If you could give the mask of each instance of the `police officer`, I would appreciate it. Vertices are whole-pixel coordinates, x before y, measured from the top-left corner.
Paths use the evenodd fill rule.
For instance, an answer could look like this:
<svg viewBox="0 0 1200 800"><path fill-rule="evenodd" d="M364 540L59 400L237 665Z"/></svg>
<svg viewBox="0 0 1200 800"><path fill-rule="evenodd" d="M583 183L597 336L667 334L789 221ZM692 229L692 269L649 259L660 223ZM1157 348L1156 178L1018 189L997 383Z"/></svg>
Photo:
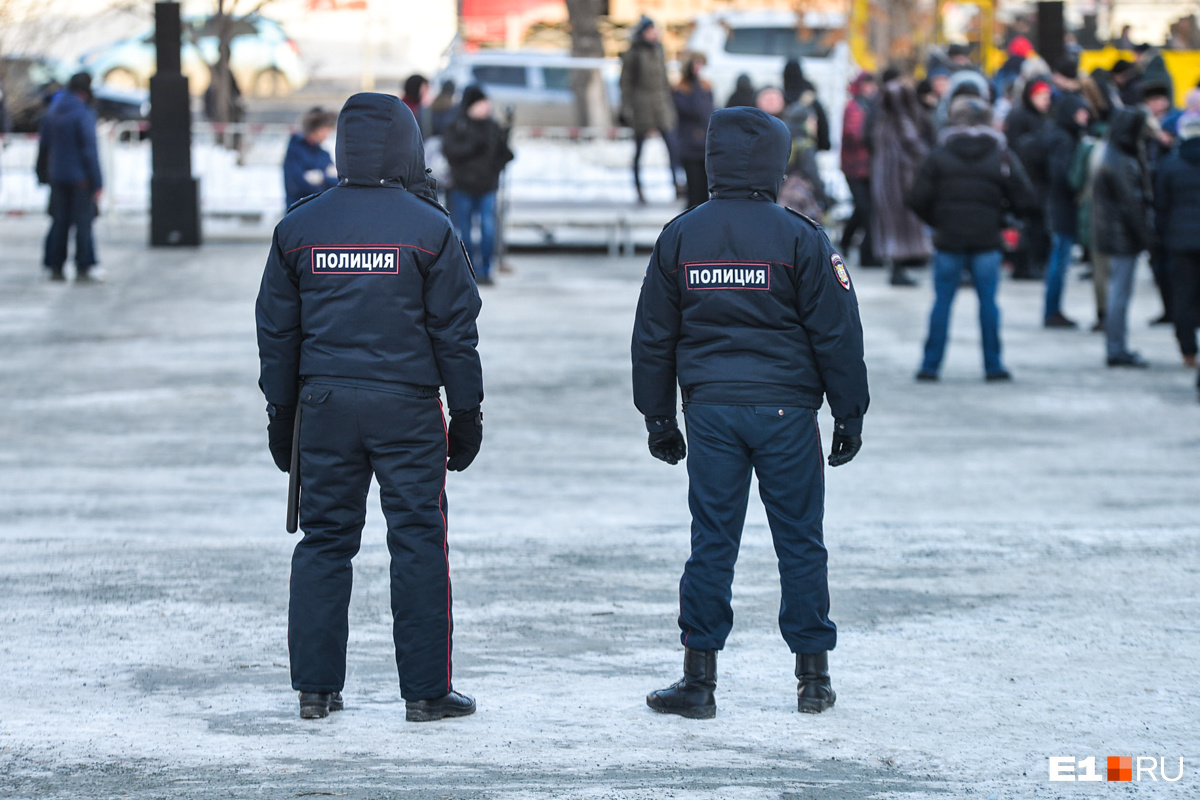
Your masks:
<svg viewBox="0 0 1200 800"><path fill-rule="evenodd" d="M757 109L735 108L715 112L705 142L710 200L670 222L657 240L639 300L632 343L634 400L647 422L650 454L673 465L687 458L692 551L681 578L679 623L685 652L683 680L646 697L651 709L697 719L715 716L716 656L732 628L731 587L753 470L757 475L778 557L782 588L780 631L796 659L799 711L818 713L834 705L827 655L836 643L836 627L828 617L827 554L823 544L823 466L815 413L827 395L836 422L829 465L847 464L860 450L862 421L869 399L857 299L844 265L821 228L806 217L775 204L790 152L790 133L782 122ZM687 443L676 422L676 383L682 387Z"/></svg>
<svg viewBox="0 0 1200 800"><path fill-rule="evenodd" d="M293 552L288 631L293 688L299 691L301 718L319 718L342 708L353 556L358 552L370 479L376 477L388 526L394 642L401 690L410 722L473 714L475 700L453 690L451 664L452 624L445 493L446 470L465 470L478 452L482 438L482 381L475 323L481 303L467 257L426 176L422 138L411 112L394 96L364 92L350 97L339 115L336 156L340 185L294 205L276 228L256 308L261 368L260 385L268 402L270 450L281 471L289 468L294 419L299 416L300 525L305 534ZM451 419L446 430L437 387L444 385Z"/></svg>

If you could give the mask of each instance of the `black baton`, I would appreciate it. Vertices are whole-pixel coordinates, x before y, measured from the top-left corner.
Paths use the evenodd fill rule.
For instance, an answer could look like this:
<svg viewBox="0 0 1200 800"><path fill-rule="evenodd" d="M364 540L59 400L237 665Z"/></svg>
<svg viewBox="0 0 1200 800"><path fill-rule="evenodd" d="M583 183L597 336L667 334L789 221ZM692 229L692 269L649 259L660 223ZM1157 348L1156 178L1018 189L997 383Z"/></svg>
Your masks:
<svg viewBox="0 0 1200 800"><path fill-rule="evenodd" d="M288 534L296 533L298 529L298 510L301 486L299 457L300 447L300 432L303 404L297 403L292 440L287 506L287 516L286 527Z"/></svg>

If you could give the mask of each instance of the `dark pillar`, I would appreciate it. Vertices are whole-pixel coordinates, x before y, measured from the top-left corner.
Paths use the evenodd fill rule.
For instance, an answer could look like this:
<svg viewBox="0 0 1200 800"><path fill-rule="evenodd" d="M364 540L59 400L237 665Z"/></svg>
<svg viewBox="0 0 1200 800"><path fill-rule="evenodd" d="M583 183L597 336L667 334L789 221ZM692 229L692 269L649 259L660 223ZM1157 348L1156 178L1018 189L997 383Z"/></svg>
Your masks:
<svg viewBox="0 0 1200 800"><path fill-rule="evenodd" d="M201 243L198 181L192 176L191 153L191 122L188 80L181 72L181 23L179 2L157 2L155 6L157 65L157 73L150 80L152 161L150 246L196 246Z"/></svg>
<svg viewBox="0 0 1200 800"><path fill-rule="evenodd" d="M1037 33L1035 46L1038 54L1054 69L1066 52L1065 43L1064 2L1037 2Z"/></svg>

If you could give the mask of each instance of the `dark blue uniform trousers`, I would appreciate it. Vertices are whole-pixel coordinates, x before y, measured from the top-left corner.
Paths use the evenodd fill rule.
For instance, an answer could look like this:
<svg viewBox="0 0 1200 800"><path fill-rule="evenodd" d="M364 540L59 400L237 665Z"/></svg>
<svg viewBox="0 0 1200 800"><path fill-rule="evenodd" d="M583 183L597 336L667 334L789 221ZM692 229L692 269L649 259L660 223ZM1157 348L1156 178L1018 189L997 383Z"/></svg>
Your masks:
<svg viewBox="0 0 1200 800"><path fill-rule="evenodd" d="M757 476L778 559L782 592L779 622L783 637L793 653L814 653L834 649L837 629L828 616L827 556L822 533L824 494L822 453L815 412L807 408L783 406L727 406L690 403L685 408L688 447L689 503L692 516L691 553L680 583L680 638L685 647L700 650L721 650L732 627L731 587L746 512L752 469Z"/></svg>
<svg viewBox="0 0 1200 800"><path fill-rule="evenodd" d="M299 520L304 536L295 549L292 562L288 635L293 689L314 692L340 691L345 683L349 604L352 584L352 558L357 554L365 521L366 500L372 475L379 481L382 508L388 525L394 642L402 697L407 700L434 699L450 692L452 624L445 499L446 428L436 390L398 387L380 382L316 378L303 385L300 451L301 495Z"/></svg>

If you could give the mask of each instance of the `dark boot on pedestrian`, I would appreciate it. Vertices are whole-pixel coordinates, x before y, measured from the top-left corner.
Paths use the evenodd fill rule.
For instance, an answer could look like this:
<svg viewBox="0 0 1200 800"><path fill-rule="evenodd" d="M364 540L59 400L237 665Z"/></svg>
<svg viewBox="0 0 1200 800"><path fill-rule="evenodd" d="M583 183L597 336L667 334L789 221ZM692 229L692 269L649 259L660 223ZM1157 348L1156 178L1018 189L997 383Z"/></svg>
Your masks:
<svg viewBox="0 0 1200 800"><path fill-rule="evenodd" d="M917 286L917 282L910 276L905 268L893 263L889 282L891 286L908 287Z"/></svg>
<svg viewBox="0 0 1200 800"><path fill-rule="evenodd" d="M430 700L406 701L406 720L412 722L436 721L448 717L461 717L473 714L476 710L476 704L473 698L455 691L452 691L440 698Z"/></svg>
<svg viewBox="0 0 1200 800"><path fill-rule="evenodd" d="M715 690L716 684L716 650L702 651L685 648L683 678L668 688L651 692L646 699L647 705L659 713L670 713L693 719L708 719L716 716Z"/></svg>
<svg viewBox="0 0 1200 800"><path fill-rule="evenodd" d="M1060 312L1051 315L1044 320L1044 327L1048 328L1067 329L1073 329L1077 327L1076 323L1068 318Z"/></svg>
<svg viewBox="0 0 1200 800"><path fill-rule="evenodd" d="M344 704L340 692L319 693L315 692L299 692L300 714L301 719L319 719L327 717L330 712L344 710Z"/></svg>
<svg viewBox="0 0 1200 800"><path fill-rule="evenodd" d="M820 713L832 707L836 699L836 694L832 688L828 670L828 651L812 654L796 654L795 674L798 680L797 694L798 698L798 711L805 713Z"/></svg>

